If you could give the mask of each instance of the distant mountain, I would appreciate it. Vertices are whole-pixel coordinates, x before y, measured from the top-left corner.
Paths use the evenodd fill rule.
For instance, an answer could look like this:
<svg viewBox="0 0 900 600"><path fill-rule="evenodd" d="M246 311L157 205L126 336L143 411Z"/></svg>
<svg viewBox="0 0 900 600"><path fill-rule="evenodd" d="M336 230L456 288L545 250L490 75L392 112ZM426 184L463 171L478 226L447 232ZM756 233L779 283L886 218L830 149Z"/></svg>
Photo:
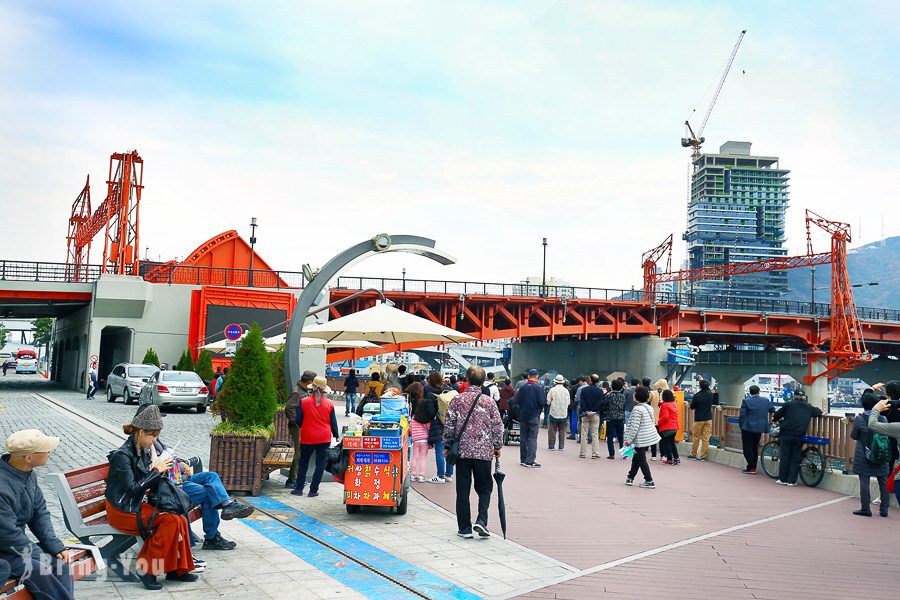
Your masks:
<svg viewBox="0 0 900 600"><path fill-rule="evenodd" d="M853 289L854 298L858 306L900 309L900 236L852 249L848 254L848 268L852 284L862 284L877 282L877 286L862 285ZM810 269L792 269L787 271L789 292L783 297L787 300L810 301L811 276ZM830 302L831 270L830 265L816 267L815 278L815 302Z"/></svg>

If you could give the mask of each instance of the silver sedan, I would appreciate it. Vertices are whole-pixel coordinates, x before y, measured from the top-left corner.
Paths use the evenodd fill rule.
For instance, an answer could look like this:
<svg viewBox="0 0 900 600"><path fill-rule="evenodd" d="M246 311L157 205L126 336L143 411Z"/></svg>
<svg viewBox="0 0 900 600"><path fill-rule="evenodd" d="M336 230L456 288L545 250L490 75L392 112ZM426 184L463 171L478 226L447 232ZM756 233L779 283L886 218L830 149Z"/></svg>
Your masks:
<svg viewBox="0 0 900 600"><path fill-rule="evenodd" d="M143 387L140 396L140 404L154 404L161 407L179 407L196 408L198 413L206 412L209 389L196 373L191 371L160 371L152 376Z"/></svg>

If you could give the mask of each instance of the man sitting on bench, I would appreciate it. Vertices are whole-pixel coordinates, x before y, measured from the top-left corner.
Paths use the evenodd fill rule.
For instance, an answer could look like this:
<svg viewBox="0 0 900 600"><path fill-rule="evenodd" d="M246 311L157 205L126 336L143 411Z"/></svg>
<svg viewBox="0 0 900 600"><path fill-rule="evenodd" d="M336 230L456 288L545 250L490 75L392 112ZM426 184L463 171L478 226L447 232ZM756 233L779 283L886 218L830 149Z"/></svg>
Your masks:
<svg viewBox="0 0 900 600"><path fill-rule="evenodd" d="M37 598L51 598L55 600L65 600L74 599L74 582L68 563L68 554L62 541L56 536L44 498L33 469L46 464L50 453L59 443L59 438L46 436L36 428L13 433L6 439L6 449L9 453L0 457L0 560L8 562L12 578L24 578L24 587ZM38 545L33 544L24 531L26 524L38 541ZM4 576L0 585L7 580Z"/></svg>
<svg viewBox="0 0 900 600"><path fill-rule="evenodd" d="M195 506L201 506L204 535L203 550L232 550L237 546L236 542L224 538L218 530L220 521L248 517L255 511L254 507L236 501L229 496L217 472L207 472L193 473L192 467L185 461L176 456L173 469L178 469L177 482L188 495ZM151 463L156 461L158 456L162 454L166 447L157 437L150 451ZM146 404L138 407L135 418L151 404Z"/></svg>

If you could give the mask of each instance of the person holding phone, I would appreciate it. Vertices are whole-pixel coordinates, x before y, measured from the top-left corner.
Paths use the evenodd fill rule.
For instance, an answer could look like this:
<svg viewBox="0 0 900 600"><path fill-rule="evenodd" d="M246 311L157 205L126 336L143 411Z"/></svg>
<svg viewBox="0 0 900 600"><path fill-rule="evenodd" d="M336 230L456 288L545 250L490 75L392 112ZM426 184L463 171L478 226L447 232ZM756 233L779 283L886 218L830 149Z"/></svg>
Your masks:
<svg viewBox="0 0 900 600"><path fill-rule="evenodd" d="M129 437L121 447L109 453L109 473L106 480L105 503L109 525L125 533L145 537L136 561L140 581L147 590L158 590L162 587L156 576L165 574L167 580L191 582L199 578L191 572L195 567L190 545L189 523L185 516L161 511L143 500L149 493L155 491L174 463L171 453L152 466L150 450L164 428L159 406L149 405L136 415L130 423L123 426L123 430ZM139 521L148 526L143 532L138 526Z"/></svg>

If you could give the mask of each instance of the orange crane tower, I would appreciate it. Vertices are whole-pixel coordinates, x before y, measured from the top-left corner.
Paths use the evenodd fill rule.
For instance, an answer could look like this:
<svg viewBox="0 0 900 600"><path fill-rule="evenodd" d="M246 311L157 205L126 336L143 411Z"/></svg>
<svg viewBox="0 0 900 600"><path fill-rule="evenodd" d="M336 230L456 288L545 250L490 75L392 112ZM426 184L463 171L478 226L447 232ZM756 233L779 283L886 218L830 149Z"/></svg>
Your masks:
<svg viewBox="0 0 900 600"><path fill-rule="evenodd" d="M832 272L830 328L831 334L827 353L814 348L812 353L823 359L825 368L821 373L811 374L807 384L820 377L834 378L871 360L871 356L866 349L854 300L847 265L847 244L852 240L849 224L829 220L807 209L806 214L807 244L807 254L802 256L780 257L751 262L734 263L674 271L659 272L656 263L668 247L671 261L671 235L659 246L643 255L642 264L644 275L644 298L654 303L658 284L667 282L688 281L703 279L724 279L745 274L831 264ZM814 253L812 245L812 224L831 235L831 251L823 253Z"/></svg>
<svg viewBox="0 0 900 600"><path fill-rule="evenodd" d="M89 176L84 188L73 204L69 224L67 239L67 273L72 281L84 281L86 274L84 270L89 263L89 254L92 241L101 230L105 229L103 259L100 272L127 275L139 275L139 209L142 190L143 160L136 151L121 153L113 153L110 158L106 197L95 211L91 212Z"/></svg>

